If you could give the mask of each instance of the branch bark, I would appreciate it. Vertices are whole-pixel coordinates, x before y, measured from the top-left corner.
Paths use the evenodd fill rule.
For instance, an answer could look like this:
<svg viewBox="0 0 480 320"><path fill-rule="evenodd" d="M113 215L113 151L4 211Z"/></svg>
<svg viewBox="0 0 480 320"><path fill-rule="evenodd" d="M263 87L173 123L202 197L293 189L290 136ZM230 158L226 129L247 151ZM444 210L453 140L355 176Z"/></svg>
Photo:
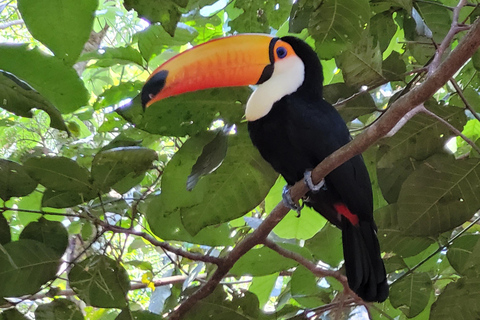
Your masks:
<svg viewBox="0 0 480 320"><path fill-rule="evenodd" d="M367 129L348 144L339 149L324 160L313 170L312 175L314 182L318 183L329 173L355 155L360 154L384 136L402 119L405 114L427 100L451 78L468 60L474 53L480 45L480 19L476 20L468 32L453 51L449 55L437 68L431 68L432 72L427 77L423 83L415 87L409 92L395 101L376 123ZM177 320L182 318L197 302L210 294L239 258L254 246L263 242L274 227L289 211L283 204L279 203L261 225L234 248L224 259L224 263L219 264L217 269L209 280L174 310L170 316L170 320ZM296 183L290 190L293 200L299 200L308 190L303 180Z"/></svg>

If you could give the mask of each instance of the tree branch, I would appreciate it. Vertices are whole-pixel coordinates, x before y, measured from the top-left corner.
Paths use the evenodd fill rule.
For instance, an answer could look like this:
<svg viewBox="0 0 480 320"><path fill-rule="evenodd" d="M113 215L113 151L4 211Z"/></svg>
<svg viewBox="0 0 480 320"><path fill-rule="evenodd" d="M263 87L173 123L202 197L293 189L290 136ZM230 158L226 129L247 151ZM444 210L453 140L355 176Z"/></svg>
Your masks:
<svg viewBox="0 0 480 320"><path fill-rule="evenodd" d="M14 25L19 25L24 23L24 21L20 19L16 19L18 20L14 20L10 21L0 24L0 29L5 29L10 27Z"/></svg>

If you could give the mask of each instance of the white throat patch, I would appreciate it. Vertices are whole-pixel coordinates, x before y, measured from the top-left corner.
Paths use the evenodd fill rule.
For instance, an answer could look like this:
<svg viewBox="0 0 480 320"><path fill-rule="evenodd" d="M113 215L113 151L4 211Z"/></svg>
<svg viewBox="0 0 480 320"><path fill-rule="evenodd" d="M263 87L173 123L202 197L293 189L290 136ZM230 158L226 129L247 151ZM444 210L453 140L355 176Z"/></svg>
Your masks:
<svg viewBox="0 0 480 320"><path fill-rule="evenodd" d="M305 72L303 61L297 56L291 56L275 62L273 74L270 79L258 86L258 87L252 94L247 102L245 114L248 121L255 121L265 116L272 108L273 104L285 96L294 92L303 84Z"/></svg>

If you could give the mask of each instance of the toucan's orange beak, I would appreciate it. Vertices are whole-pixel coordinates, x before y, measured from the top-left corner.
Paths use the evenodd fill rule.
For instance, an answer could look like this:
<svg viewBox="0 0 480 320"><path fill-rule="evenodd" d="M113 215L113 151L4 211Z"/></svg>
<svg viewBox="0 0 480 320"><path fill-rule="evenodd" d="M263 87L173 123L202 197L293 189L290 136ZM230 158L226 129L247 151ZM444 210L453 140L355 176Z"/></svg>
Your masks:
<svg viewBox="0 0 480 320"><path fill-rule="evenodd" d="M143 106L147 107L155 102L168 97L188 92L211 88L252 85L261 83L269 78L273 70L274 59L270 46L275 44L274 37L267 35L246 34L216 39L190 49L178 55L164 63L153 72L142 89L141 97Z"/></svg>

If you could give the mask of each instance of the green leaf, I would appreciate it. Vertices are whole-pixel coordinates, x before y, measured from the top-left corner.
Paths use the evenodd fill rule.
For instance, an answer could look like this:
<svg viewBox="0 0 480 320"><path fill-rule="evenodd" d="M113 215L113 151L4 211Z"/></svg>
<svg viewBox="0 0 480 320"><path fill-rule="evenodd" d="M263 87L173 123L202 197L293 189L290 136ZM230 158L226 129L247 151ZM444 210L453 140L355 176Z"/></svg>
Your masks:
<svg viewBox="0 0 480 320"><path fill-rule="evenodd" d="M329 60L347 48L350 43L354 43L360 40L365 26L370 20L370 9L368 0L327 0L322 2L314 8L309 20L308 29L310 33L315 40L317 52L322 59Z"/></svg>
<svg viewBox="0 0 480 320"><path fill-rule="evenodd" d="M3 99L2 108L3 108L20 116L31 118L33 117L32 109L36 108L37 109L44 110L50 117L50 127L69 132L58 109L31 87L28 84L14 76L13 74L0 70L0 95Z"/></svg>
<svg viewBox="0 0 480 320"><path fill-rule="evenodd" d="M230 271L233 274L239 276L243 275L262 276L273 274L299 265L296 261L284 257L272 250L266 247L262 247L262 248L250 250L238 260Z"/></svg>
<svg viewBox="0 0 480 320"><path fill-rule="evenodd" d="M217 224L238 218L254 208L263 200L278 176L271 167L260 155L258 151L251 143L245 125L237 126L237 134L229 136L228 150L223 164L211 174L203 178L192 191L186 191L186 181L191 167L198 157L199 151L203 149L205 141L209 141L214 133L204 133L187 141L166 166L162 179L162 196L164 196L165 214L179 210L184 227L193 235L197 234L204 227Z"/></svg>
<svg viewBox="0 0 480 320"><path fill-rule="evenodd" d="M79 61L87 61L93 59L98 61L93 64L87 67L100 67L104 68L113 66L118 64L125 65L134 63L143 68L143 59L139 51L131 47L110 47L103 49L105 51L101 53L95 51L84 54L80 57Z"/></svg>
<svg viewBox="0 0 480 320"><path fill-rule="evenodd" d="M69 113L88 103L89 95L83 83L73 68L65 66L59 59L43 54L38 48L29 50L27 45L10 45L0 44L0 68L13 74L19 78L25 81L63 113Z"/></svg>
<svg viewBox="0 0 480 320"><path fill-rule="evenodd" d="M398 281L393 284L390 289L390 301L395 308L399 308L408 318L413 318L422 312L428 304L433 287L428 273L413 273Z"/></svg>
<svg viewBox="0 0 480 320"><path fill-rule="evenodd" d="M331 301L329 294L325 289L323 290L317 285L317 281L315 275L313 275L311 271L302 266L298 266L292 275L290 283L291 289L292 298L294 299L303 306L307 308L315 308L321 305L325 305Z"/></svg>
<svg viewBox="0 0 480 320"><path fill-rule="evenodd" d="M279 273L275 273L270 275L253 277L250 285L248 290L256 295L259 301L260 308L263 308L268 301L274 288L279 275Z"/></svg>
<svg viewBox="0 0 480 320"><path fill-rule="evenodd" d="M480 239L480 235L476 234L467 234L456 239L454 243L448 248L447 255L448 260L451 265L459 274L464 275L472 274L480 274L480 266L478 263L480 255L480 243L478 240Z"/></svg>
<svg viewBox="0 0 480 320"><path fill-rule="evenodd" d="M316 259L321 261L333 267L338 266L343 259L342 235L340 230L328 222L314 237L310 239L305 242L305 248L309 249L312 254Z"/></svg>
<svg viewBox="0 0 480 320"><path fill-rule="evenodd" d="M148 61L161 52L165 49L186 44L192 41L197 37L198 33L194 28L180 23L177 27L174 37L167 33L163 27L159 25L153 24L146 29L135 34L138 38L138 45L140 52L145 60Z"/></svg>
<svg viewBox="0 0 480 320"><path fill-rule="evenodd" d="M61 262L56 252L42 243L32 240L25 239L8 243L0 248L0 283L3 283L0 287L0 297L17 297L38 292L43 284L55 278L56 273Z"/></svg>
<svg viewBox="0 0 480 320"><path fill-rule="evenodd" d="M386 11L377 14L372 17L370 21L370 32L373 37L373 44L378 42L381 53L385 51L389 45L393 36L395 35L397 28L393 19L392 18L392 14L390 11Z"/></svg>
<svg viewBox="0 0 480 320"><path fill-rule="evenodd" d="M345 103L338 106L337 109L345 122L349 122L363 115L371 113L377 110L375 103L373 99L367 91L365 93L357 96L356 98L352 99ZM324 96L325 100L332 104L334 104L351 96L358 93L358 90L344 83L337 83L324 86Z"/></svg>
<svg viewBox="0 0 480 320"><path fill-rule="evenodd" d="M370 87L375 86L385 81L385 79L382 74L382 53L377 42L365 31L360 40L356 45L346 50L340 55L336 59L337 64L341 70L346 84L353 87L358 88L365 86Z"/></svg>
<svg viewBox="0 0 480 320"><path fill-rule="evenodd" d="M222 119L227 123L239 123L244 115L244 111L243 107L252 91L246 87L239 87L237 88L226 88L205 90L187 93L162 100L155 103L150 106L144 111L140 103L139 98L135 98L131 104L122 107L116 110L122 117L131 122L138 128L154 134L180 137L188 135L192 135L205 130L210 127L213 121L218 119Z"/></svg>
<svg viewBox="0 0 480 320"><path fill-rule="evenodd" d="M447 127L436 120L424 114L417 114L411 119L397 132L391 137L380 140L380 156L377 166L377 170L379 185L386 200L390 203L396 202L403 182L414 170L417 165L416 160L423 160L436 153L442 150L444 145L451 135L451 131ZM441 117L460 130L465 123L466 119L463 109L451 106L439 106L430 101L427 103L430 110Z"/></svg>
<svg viewBox="0 0 480 320"><path fill-rule="evenodd" d="M458 281L448 284L445 289L440 295L437 300L432 306L430 320L441 320L451 318L454 314L456 319L478 319L480 312L480 292L478 289L480 286L480 277L471 278L465 277L467 278L460 278Z"/></svg>
<svg viewBox="0 0 480 320"><path fill-rule="evenodd" d="M183 226L179 211L172 213L165 210L165 197L161 194L155 197L149 204L146 212L148 223L154 234L159 237L165 240L177 240L191 243L208 245L211 246L225 246L234 244L233 239L230 238L231 231L227 224L223 224L204 228L197 234L193 237Z"/></svg>
<svg viewBox="0 0 480 320"><path fill-rule="evenodd" d="M1 215L0 213L0 246L9 243L11 240L11 235L10 228L8 222L2 213Z"/></svg>
<svg viewBox="0 0 480 320"><path fill-rule="evenodd" d="M111 187L132 173L136 176L140 175L152 168L152 162L158 159L157 153L153 150L146 148L132 146L134 147L120 147L98 152L93 161L92 168L92 177L96 186L101 190L105 192L109 191Z"/></svg>
<svg viewBox="0 0 480 320"><path fill-rule="evenodd" d="M37 182L30 177L27 172L23 166L15 162L4 159L0 159L0 198L6 201L13 197L20 197L25 196L33 192L37 186Z"/></svg>
<svg viewBox="0 0 480 320"><path fill-rule="evenodd" d="M193 166L190 174L187 179L187 190L191 191L202 177L211 173L221 165L226 155L228 146L228 134L232 127L227 125L223 129L219 130L213 139L209 143L204 146L201 154Z"/></svg>
<svg viewBox="0 0 480 320"><path fill-rule="evenodd" d="M36 222L31 222L24 228L19 237L21 239L26 239L35 240L42 243L56 252L58 256L58 259L62 257L68 245L68 233L64 226L59 222L46 220L45 218L41 218Z"/></svg>
<svg viewBox="0 0 480 320"><path fill-rule="evenodd" d="M382 66L382 73L385 78L390 81L405 81L406 65L404 61L399 53L394 50L388 57L388 58L383 61Z"/></svg>
<svg viewBox="0 0 480 320"><path fill-rule="evenodd" d="M80 166L74 161L68 158L62 157L42 157L40 158L29 158L24 164L24 166L29 174L29 175L47 188L60 191L71 191L88 194L92 191L92 186L89 180L89 174L88 170Z"/></svg>
<svg viewBox="0 0 480 320"><path fill-rule="evenodd" d="M66 208L73 207L80 204L92 199L98 196L98 193L93 189L85 193L76 191L62 190L59 191L50 189L46 189L44 192L41 203L42 207L59 208Z"/></svg>
<svg viewBox="0 0 480 320"><path fill-rule="evenodd" d="M265 4L269 3L261 0L238 0L234 2L234 7L243 10L243 13L228 23L231 29L239 33L268 33L270 27L267 19L267 15L265 11ZM276 3L271 2L272 5L275 5Z"/></svg>
<svg viewBox="0 0 480 320"><path fill-rule="evenodd" d="M35 319L38 320L83 320L84 317L81 311L74 302L66 299L56 299L50 303L44 304L39 305L35 311Z"/></svg>
<svg viewBox="0 0 480 320"><path fill-rule="evenodd" d="M173 37L175 33L177 23L179 22L181 15L181 9L186 7L188 0L175 1L169 0L146 0L142 1L134 0L125 0L124 5L127 10L133 9L138 12L139 17L144 18L152 24L158 22L160 22L163 28Z"/></svg>
<svg viewBox="0 0 480 320"><path fill-rule="evenodd" d="M480 164L477 159L456 160L449 156L436 155L427 160L413 173L407 179L402 186L398 201L398 211L399 223L407 235L436 236L440 233L450 230L470 219L480 205L480 199L478 191L480 187Z"/></svg>
<svg viewBox="0 0 480 320"><path fill-rule="evenodd" d="M126 295L130 287L129 277L125 269L116 261L101 255L98 255L90 257L75 265L70 271L68 275L71 287L86 304L91 306L103 308L121 308L125 307L127 303L126 299Z"/></svg>
<svg viewBox="0 0 480 320"><path fill-rule="evenodd" d="M378 229L377 233L381 249L386 252L393 252L402 257L408 257L415 256L429 247L435 241L431 238L415 237L405 235L399 224L398 210L396 204L392 204L375 211L374 214Z"/></svg>
<svg viewBox="0 0 480 320"><path fill-rule="evenodd" d="M106 107L111 106L118 104L124 100L130 98L134 98L140 91L144 83L140 81L132 81L130 82L123 82L116 86L112 86L99 95L93 106L95 110L102 109Z"/></svg>
<svg viewBox="0 0 480 320"><path fill-rule="evenodd" d="M95 11L98 5L98 0L92 0L72 1L66 0L18 0L18 8L28 29L33 36L47 46L55 55L58 58L65 61L69 65L73 65L83 49L85 44L89 38L93 24Z"/></svg>
<svg viewBox="0 0 480 320"><path fill-rule="evenodd" d="M27 320L27 318L21 313L18 310L14 309L9 309L0 313L0 320Z"/></svg>
<svg viewBox="0 0 480 320"><path fill-rule="evenodd" d="M430 3L416 2L416 6L425 23L432 32L433 34L433 40L438 43L441 43L447 34L450 29L452 20L451 16L451 12L448 7L440 5L434 3Z"/></svg>

